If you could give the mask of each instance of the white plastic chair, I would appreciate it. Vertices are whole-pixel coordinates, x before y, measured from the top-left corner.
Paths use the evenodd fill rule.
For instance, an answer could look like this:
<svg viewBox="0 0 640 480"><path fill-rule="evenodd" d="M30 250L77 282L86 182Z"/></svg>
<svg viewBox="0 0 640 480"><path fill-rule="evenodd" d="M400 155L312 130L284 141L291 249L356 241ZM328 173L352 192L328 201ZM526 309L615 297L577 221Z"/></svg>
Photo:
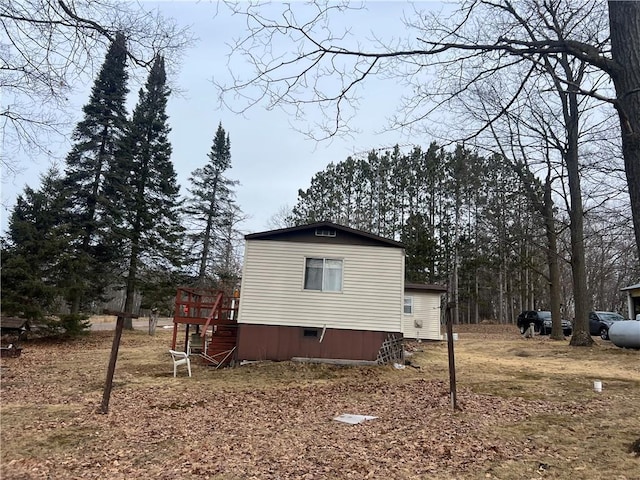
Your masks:
<svg viewBox="0 0 640 480"><path fill-rule="evenodd" d="M174 372L173 376L176 377L177 373L177 367L180 365L186 365L188 370L189 377L191 377L191 371L190 360L187 353L173 350L170 349L169 351L172 357L174 368Z"/></svg>

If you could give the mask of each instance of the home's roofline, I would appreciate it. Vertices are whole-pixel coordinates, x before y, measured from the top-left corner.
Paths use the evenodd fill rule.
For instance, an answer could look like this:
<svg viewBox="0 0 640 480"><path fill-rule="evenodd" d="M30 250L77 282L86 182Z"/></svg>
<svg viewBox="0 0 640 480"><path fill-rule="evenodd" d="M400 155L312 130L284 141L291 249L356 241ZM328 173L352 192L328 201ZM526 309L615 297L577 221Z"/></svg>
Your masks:
<svg viewBox="0 0 640 480"><path fill-rule="evenodd" d="M409 283L405 283L404 290L407 291L411 290L418 291L430 291L447 292L447 286L440 285L436 284L427 284Z"/></svg>
<svg viewBox="0 0 640 480"><path fill-rule="evenodd" d="M622 291L638 289L640 289L640 283L626 287L619 289Z"/></svg>
<svg viewBox="0 0 640 480"><path fill-rule="evenodd" d="M398 248L405 248L403 243L363 231L326 221L324 222L319 222L297 226L279 229L254 233L245 235L245 240L262 239L276 235L283 235L316 228L333 228L333 229L357 235Z"/></svg>

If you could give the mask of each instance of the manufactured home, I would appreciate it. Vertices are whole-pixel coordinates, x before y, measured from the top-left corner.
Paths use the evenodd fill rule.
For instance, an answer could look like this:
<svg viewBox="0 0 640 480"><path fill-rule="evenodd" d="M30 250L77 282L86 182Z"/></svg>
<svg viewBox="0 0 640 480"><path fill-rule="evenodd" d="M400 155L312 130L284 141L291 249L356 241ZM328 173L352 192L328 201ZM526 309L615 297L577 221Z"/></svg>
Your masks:
<svg viewBox="0 0 640 480"><path fill-rule="evenodd" d="M246 235L245 253L238 318L237 360L287 360L295 357L358 360L376 360L382 345L389 337L400 338L403 332L404 272L405 251L401 243L364 232L328 222L306 225Z"/></svg>

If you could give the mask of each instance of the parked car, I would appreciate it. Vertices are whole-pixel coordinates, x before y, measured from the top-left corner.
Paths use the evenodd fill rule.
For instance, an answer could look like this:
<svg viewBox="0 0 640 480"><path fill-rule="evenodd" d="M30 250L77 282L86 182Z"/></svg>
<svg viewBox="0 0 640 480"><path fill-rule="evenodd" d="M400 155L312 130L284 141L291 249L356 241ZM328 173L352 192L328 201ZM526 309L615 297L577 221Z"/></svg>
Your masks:
<svg viewBox="0 0 640 480"><path fill-rule="evenodd" d="M517 325L522 335L528 329L530 323L534 323L534 331L542 335L550 334L552 329L552 319L550 311L524 311L517 317ZM562 319L562 328L564 336L570 336L572 333L572 325L570 321Z"/></svg>
<svg viewBox="0 0 640 480"><path fill-rule="evenodd" d="M619 314L614 312L600 311L595 311L589 313L589 330L591 335L599 335L604 340L609 340L609 328L614 322L626 320Z"/></svg>

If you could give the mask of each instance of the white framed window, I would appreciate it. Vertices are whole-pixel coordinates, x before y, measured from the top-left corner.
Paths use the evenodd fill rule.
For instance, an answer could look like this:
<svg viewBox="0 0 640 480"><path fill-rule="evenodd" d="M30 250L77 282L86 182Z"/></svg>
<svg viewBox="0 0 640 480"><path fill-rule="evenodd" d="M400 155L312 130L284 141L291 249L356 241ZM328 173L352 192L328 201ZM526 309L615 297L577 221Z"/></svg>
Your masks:
<svg viewBox="0 0 640 480"><path fill-rule="evenodd" d="M339 259L313 258L305 258L304 290L312 290L338 292L342 291L342 281L343 261Z"/></svg>
<svg viewBox="0 0 640 480"><path fill-rule="evenodd" d="M404 306L403 308L404 314L408 315L412 315L413 313L413 297L411 296L405 296L404 299Z"/></svg>

